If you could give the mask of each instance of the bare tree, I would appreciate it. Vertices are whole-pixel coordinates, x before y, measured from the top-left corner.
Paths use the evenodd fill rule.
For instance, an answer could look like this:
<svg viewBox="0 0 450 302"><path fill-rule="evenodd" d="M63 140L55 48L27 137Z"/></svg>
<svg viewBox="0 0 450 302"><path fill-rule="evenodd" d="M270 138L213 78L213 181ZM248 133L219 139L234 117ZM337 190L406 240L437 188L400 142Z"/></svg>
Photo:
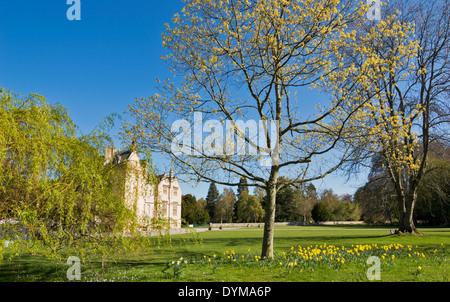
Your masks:
<svg viewBox="0 0 450 302"><path fill-rule="evenodd" d="M366 100L361 91L371 68L371 62L357 68L350 64L346 53L340 50L355 39L356 31L349 26L357 20L366 19L367 6L356 1L314 0L299 1L257 0L203 1L189 0L181 15L175 15L172 26L168 25L162 41L170 53L165 58L174 74L182 78L158 82L159 93L149 98L138 99L128 108L134 120L125 125L125 135L138 141L140 146L168 155L179 173L184 174L186 180L207 181L229 186L238 186L240 177L246 177L249 186L257 186L266 190L265 223L261 257L272 258L276 201L276 193L287 185L301 184L324 177L333 172L343 163L353 157L351 146L342 142L342 138L354 139L352 118ZM315 88L330 92L324 105L295 96L303 88ZM249 130L252 120L256 120L258 135ZM223 134L223 125L229 125L231 130ZM285 176L290 180L279 183L279 176ZM203 130L209 135L202 141ZM359 48L358 53L362 54L366 51ZM370 37L377 38L377 32Z"/></svg>

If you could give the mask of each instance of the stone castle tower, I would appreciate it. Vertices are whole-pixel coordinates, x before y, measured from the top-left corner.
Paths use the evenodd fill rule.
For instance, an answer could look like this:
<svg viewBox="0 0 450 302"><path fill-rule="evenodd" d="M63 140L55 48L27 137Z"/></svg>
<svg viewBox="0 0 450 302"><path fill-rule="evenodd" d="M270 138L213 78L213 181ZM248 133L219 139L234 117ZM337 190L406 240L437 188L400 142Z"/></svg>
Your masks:
<svg viewBox="0 0 450 302"><path fill-rule="evenodd" d="M181 227L181 200L182 192L178 180L171 170L169 174L164 174L156 176L156 183L150 183L148 179L148 174L145 161L141 161L138 152L134 151L126 151L120 152L113 147L106 146L105 151L105 164L112 162L115 165L126 165L125 173L125 201L129 207L136 207L138 218L144 226L151 225L152 219L159 218L168 222L171 228L177 229Z"/></svg>

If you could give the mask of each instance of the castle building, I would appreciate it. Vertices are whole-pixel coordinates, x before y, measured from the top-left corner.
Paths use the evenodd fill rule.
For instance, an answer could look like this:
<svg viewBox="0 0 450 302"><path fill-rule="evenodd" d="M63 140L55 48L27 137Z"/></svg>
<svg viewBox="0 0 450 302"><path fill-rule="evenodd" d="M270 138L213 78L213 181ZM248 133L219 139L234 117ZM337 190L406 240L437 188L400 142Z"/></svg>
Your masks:
<svg viewBox="0 0 450 302"><path fill-rule="evenodd" d="M157 218L159 222L164 221L173 229L181 228L181 200L182 192L178 180L171 170L169 174L165 173L156 177L156 182L149 179L146 162L141 160L137 151L126 151L120 152L113 147L106 146L105 151L105 164L112 162L115 166L121 167L125 167L124 171L124 199L128 207L136 209L138 219L145 228L151 227L155 222Z"/></svg>

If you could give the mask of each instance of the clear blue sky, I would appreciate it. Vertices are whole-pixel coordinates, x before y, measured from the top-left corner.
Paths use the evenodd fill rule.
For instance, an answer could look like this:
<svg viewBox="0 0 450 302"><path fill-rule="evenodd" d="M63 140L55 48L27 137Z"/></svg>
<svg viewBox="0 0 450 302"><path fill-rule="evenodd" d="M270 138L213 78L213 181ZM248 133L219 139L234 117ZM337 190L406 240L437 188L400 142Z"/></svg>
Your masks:
<svg viewBox="0 0 450 302"><path fill-rule="evenodd" d="M67 108L72 118L84 133L88 133L105 117L112 113L122 114L130 103L137 97L147 97L155 92L154 83L156 78L164 79L169 75L167 66L161 61L160 56L165 53L161 43L161 36L165 23L169 23L173 15L181 10L183 3L179 0L167 0L163 1L145 0L112 1L104 0L81 0L81 21L69 21L65 15L71 5L66 4L66 0L0 0L0 86L22 94L37 93L46 97L50 103L60 103ZM357 186L366 180L363 176L358 183L345 184L343 179L330 177L315 183L318 188L332 188L336 194L353 193ZM192 193L199 198L206 196L207 185L201 185L195 189L185 183L182 187L184 193Z"/></svg>

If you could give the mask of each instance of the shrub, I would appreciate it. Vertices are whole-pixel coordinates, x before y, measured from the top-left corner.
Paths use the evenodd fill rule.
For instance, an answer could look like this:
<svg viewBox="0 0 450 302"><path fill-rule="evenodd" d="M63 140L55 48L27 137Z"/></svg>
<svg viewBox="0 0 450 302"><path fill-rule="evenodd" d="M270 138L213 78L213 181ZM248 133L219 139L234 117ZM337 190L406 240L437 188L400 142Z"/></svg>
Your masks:
<svg viewBox="0 0 450 302"><path fill-rule="evenodd" d="M313 208L311 213L314 220L315 221L328 221L332 220L332 214L328 209L324 203L320 202L316 204L315 204Z"/></svg>

